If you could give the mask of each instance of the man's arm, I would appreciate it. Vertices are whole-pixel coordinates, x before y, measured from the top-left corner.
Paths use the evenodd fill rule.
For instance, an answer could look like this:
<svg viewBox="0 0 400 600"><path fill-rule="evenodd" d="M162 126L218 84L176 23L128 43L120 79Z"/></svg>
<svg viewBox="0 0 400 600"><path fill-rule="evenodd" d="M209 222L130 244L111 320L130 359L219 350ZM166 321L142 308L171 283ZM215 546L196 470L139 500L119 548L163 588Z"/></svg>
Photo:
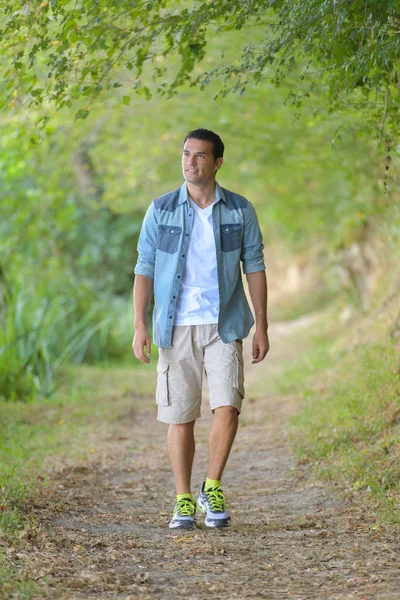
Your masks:
<svg viewBox="0 0 400 600"><path fill-rule="evenodd" d="M252 347L252 353L253 359L252 364L260 362L264 359L269 349L267 311L267 285L263 252L264 245L263 244L262 235L255 210L250 202L246 205L245 222L241 253L241 258L243 265L243 271L246 276L252 303L254 308L256 324L256 331L253 338Z"/></svg>
<svg viewBox="0 0 400 600"><path fill-rule="evenodd" d="M151 341L147 326L146 319L149 306L152 295L155 271L157 236L157 222L154 201L147 210L142 225L138 242L138 259L134 270L135 276L135 280L133 289L134 323L135 333L132 346L135 356L139 360L146 363L150 363ZM143 352L146 346L147 355Z"/></svg>
<svg viewBox="0 0 400 600"><path fill-rule="evenodd" d="M135 332L132 347L136 358L141 361L146 363L150 363L151 345L151 339L147 327L146 318L153 290L153 279L143 275L137 274L135 278L133 290L134 324ZM147 356L143 349L146 348Z"/></svg>
<svg viewBox="0 0 400 600"><path fill-rule="evenodd" d="M256 325L256 331L253 337L252 346L252 353L253 359L252 364L260 362L264 359L269 349L268 329L267 308L267 298L268 296L266 275L264 270L246 274L250 295L254 310Z"/></svg>

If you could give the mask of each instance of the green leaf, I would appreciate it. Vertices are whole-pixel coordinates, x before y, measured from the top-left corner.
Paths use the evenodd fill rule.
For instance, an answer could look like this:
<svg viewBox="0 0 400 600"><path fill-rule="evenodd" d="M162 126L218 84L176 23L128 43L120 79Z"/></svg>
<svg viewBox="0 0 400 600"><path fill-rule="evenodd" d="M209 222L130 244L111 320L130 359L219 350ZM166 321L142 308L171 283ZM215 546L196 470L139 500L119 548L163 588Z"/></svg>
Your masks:
<svg viewBox="0 0 400 600"><path fill-rule="evenodd" d="M84 119L86 119L87 118L89 114L89 110L85 109L79 109L75 115L75 120Z"/></svg>

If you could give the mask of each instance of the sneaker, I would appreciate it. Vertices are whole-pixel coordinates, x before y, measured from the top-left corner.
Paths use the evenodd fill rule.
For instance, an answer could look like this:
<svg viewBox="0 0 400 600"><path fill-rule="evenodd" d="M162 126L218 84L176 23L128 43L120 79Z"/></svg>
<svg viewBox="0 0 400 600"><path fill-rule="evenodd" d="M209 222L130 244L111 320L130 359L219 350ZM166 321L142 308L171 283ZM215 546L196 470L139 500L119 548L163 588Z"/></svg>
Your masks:
<svg viewBox="0 0 400 600"><path fill-rule="evenodd" d="M205 520L205 526L219 528L229 526L231 518L225 507L225 496L220 487L219 486L206 490L204 489L205 485L205 482L203 482L197 502L197 507L206 515Z"/></svg>
<svg viewBox="0 0 400 600"><path fill-rule="evenodd" d="M174 529L180 529L191 530L196 528L196 505L194 501L189 498L183 498L176 502L172 519L169 524L169 528Z"/></svg>

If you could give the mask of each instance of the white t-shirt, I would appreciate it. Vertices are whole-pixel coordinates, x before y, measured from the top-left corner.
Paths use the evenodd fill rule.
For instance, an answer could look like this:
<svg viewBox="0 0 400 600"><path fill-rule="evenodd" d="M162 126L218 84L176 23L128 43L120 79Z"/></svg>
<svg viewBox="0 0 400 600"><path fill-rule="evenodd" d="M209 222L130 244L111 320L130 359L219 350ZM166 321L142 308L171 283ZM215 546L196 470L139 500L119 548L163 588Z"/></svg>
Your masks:
<svg viewBox="0 0 400 600"><path fill-rule="evenodd" d="M219 295L217 271L217 263L215 243L213 228L212 212L214 203L204 209L200 208L188 195L188 200L193 210L193 226L176 306L174 325L189 325L212 324L218 322L219 308Z"/></svg>

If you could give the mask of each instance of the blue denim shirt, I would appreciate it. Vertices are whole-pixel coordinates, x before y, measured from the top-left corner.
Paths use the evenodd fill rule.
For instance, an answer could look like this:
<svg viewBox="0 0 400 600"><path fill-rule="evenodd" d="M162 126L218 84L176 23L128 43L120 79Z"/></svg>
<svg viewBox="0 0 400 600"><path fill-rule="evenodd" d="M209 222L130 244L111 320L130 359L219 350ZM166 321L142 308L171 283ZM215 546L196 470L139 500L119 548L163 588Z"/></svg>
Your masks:
<svg viewBox="0 0 400 600"><path fill-rule="evenodd" d="M170 348L176 306L193 224L193 210L188 201L186 182L181 187L154 200L148 209L144 218L138 242L138 259L133 273L146 276L154 280L153 342L159 347ZM240 268L240 260L245 274L265 270L262 237L255 211L251 203L243 197L225 189L216 184L216 200L212 213L216 252L220 304L218 324L218 332L222 341L227 343L239 338L246 338L254 322L254 319L245 295Z"/></svg>

